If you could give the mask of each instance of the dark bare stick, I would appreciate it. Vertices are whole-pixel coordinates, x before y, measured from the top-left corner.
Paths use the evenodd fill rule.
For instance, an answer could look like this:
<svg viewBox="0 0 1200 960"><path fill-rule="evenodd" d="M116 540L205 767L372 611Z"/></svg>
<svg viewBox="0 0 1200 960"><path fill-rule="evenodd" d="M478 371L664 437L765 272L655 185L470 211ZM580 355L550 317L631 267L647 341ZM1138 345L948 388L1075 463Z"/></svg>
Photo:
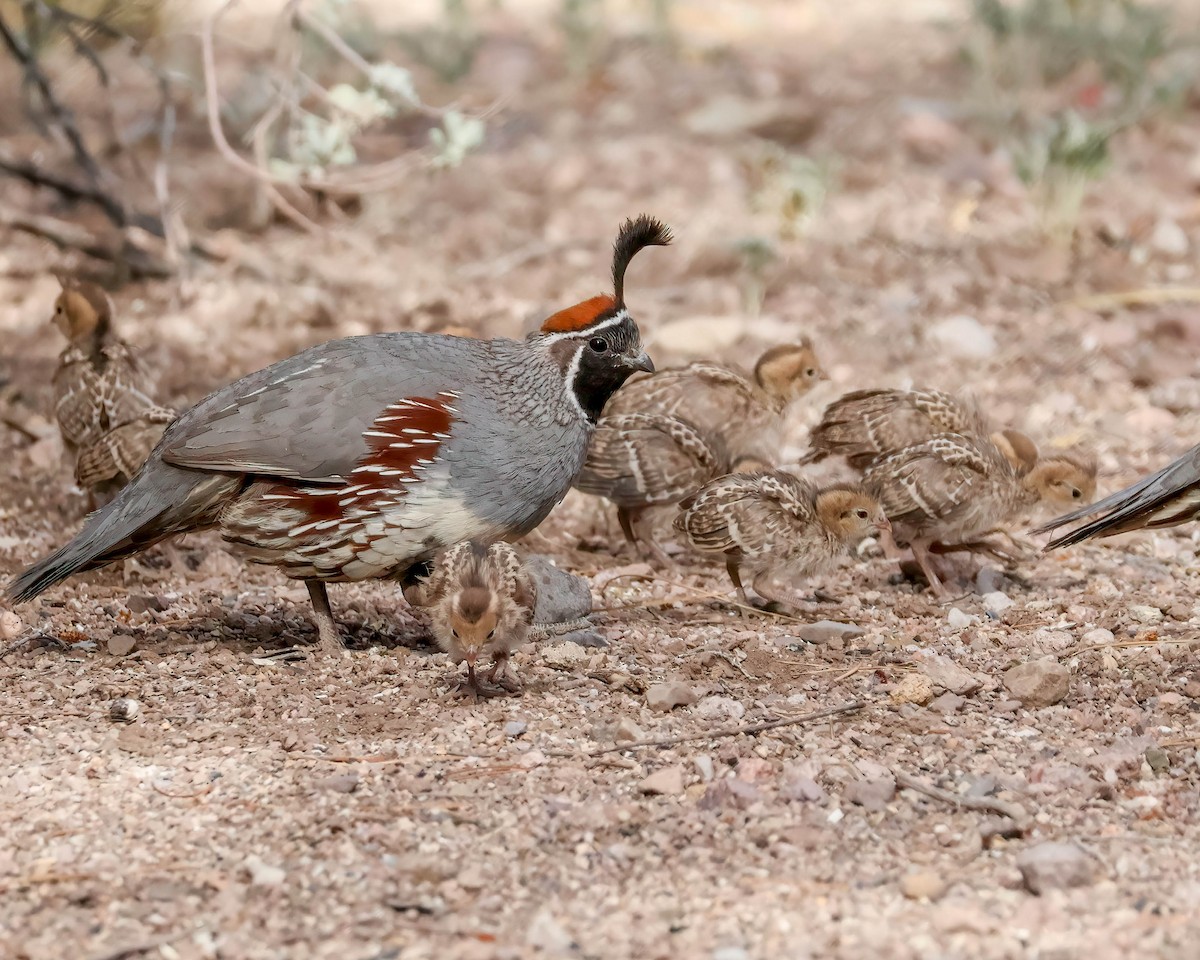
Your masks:
<svg viewBox="0 0 1200 960"><path fill-rule="evenodd" d="M898 788L910 789L936 800L963 809L993 812L1012 820L1017 826L1023 828L1029 818L1019 806L999 800L982 797L967 797L936 787L906 773L894 770L892 772Z"/></svg>
<svg viewBox="0 0 1200 960"><path fill-rule="evenodd" d="M545 751L547 756L588 758L614 752L645 747L666 747L694 741L719 739L745 735L753 735L780 728L803 725L817 720L858 711L867 704L863 701L852 701L835 707L826 708L796 717L782 718L733 727L721 728L701 733L662 738L653 738L612 745L588 751Z"/></svg>

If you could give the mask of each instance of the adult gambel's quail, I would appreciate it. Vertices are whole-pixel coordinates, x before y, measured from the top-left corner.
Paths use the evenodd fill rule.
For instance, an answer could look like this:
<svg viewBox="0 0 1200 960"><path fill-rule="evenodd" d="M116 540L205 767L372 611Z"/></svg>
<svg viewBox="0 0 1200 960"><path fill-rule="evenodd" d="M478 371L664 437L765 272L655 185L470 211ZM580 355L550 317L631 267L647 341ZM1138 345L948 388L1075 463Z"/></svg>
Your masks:
<svg viewBox="0 0 1200 960"><path fill-rule="evenodd" d="M774 462L777 456L783 415L788 405L811 390L826 375L807 336L795 344L784 344L768 349L758 358L751 378L718 364L699 362L631 379L616 393L606 411L609 416L628 413L651 413L684 418L722 440L732 456L751 455Z"/></svg>
<svg viewBox="0 0 1200 960"><path fill-rule="evenodd" d="M932 389L870 389L847 393L827 406L819 423L810 434L810 450L802 459L802 463L815 463L831 456L841 456L856 470L865 470L879 460L941 434L957 434L990 439L1020 472L1028 472L1036 463L1039 451L1029 438L1015 430L996 431L976 404L943 391Z"/></svg>
<svg viewBox="0 0 1200 960"><path fill-rule="evenodd" d="M584 462L588 443L606 401L633 371L653 369L623 298L625 269L638 250L671 242L669 230L658 221L644 215L623 225L613 248L613 295L599 295L555 314L523 341L471 339L410 332L376 334L327 342L243 378L204 399L173 422L142 470L111 504L91 516L74 540L20 574L7 588L9 598L26 601L77 572L107 565L174 534L215 526L253 562L271 564L307 583L323 649L341 645L328 602L326 582L404 577L445 547L466 540L516 539L536 527L565 495Z"/></svg>
<svg viewBox="0 0 1200 960"><path fill-rule="evenodd" d="M141 467L176 413L158 405L150 398L146 378L129 346L117 337L113 329L113 305L107 293L91 282L60 277L61 291L54 304L53 322L70 343L61 354L54 377L55 413L66 450L75 458L75 482L88 493L93 508L111 499Z"/></svg>
<svg viewBox="0 0 1200 960"><path fill-rule="evenodd" d="M831 565L849 546L873 534L887 531L890 525L878 501L859 485L835 484L820 489L809 481L778 470L721 477L707 484L682 503L674 525L699 552L724 555L727 571L743 604L747 599L740 573L749 572L754 590L777 605L783 602L766 580L777 575L799 576L817 572Z"/></svg>
<svg viewBox="0 0 1200 960"><path fill-rule="evenodd" d="M469 675L461 689L475 697L520 691L520 685L510 673L509 656L528 640L537 598L536 588L515 549L509 543L497 542L487 545L471 540L452 547L440 554L429 578L404 587L404 594L410 604L429 608L434 638L455 664L466 662ZM494 665L484 679L496 688L481 684L476 674L476 663L484 656L491 656Z"/></svg>
<svg viewBox="0 0 1200 960"><path fill-rule="evenodd" d="M1088 517L1096 517L1089 522L1052 540L1046 549L1072 545L1094 537L1105 537L1142 529L1171 527L1197 519L1200 515L1200 446L1196 446L1159 471L1104 499L1059 517L1034 532L1044 533Z"/></svg>
<svg viewBox="0 0 1200 960"><path fill-rule="evenodd" d="M682 418L645 413L605 415L600 421L590 445L585 466L575 483L576 488L586 493L607 498L616 504L618 519L627 541L636 546L642 544L659 564L669 565L669 559L642 521L647 509L678 503L708 481L727 472L730 466L728 456L721 441Z"/></svg>

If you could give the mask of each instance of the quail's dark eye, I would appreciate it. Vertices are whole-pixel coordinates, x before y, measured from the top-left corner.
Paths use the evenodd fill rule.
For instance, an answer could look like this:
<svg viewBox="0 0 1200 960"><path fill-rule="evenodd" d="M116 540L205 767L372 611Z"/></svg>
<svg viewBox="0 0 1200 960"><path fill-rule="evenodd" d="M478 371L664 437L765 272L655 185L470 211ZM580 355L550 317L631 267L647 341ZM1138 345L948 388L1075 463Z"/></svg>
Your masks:
<svg viewBox="0 0 1200 960"><path fill-rule="evenodd" d="M487 635L487 639L493 639L495 635L495 629L492 629Z"/></svg>
<svg viewBox="0 0 1200 960"><path fill-rule="evenodd" d="M1078 488L1073 488L1071 492L1072 498L1077 499L1082 499L1082 493Z"/></svg>
<svg viewBox="0 0 1200 960"><path fill-rule="evenodd" d="M451 633L453 638L458 639L459 639L459 634L457 630L452 628Z"/></svg>
<svg viewBox="0 0 1200 960"><path fill-rule="evenodd" d="M608 342L602 337L595 337L590 340L589 345L592 351L596 353L603 353L607 351L609 346Z"/></svg>
<svg viewBox="0 0 1200 960"><path fill-rule="evenodd" d="M810 378L811 378L816 376L816 370L812 368L808 368L805 372L805 375Z"/></svg>
<svg viewBox="0 0 1200 960"><path fill-rule="evenodd" d="M855 516L860 519L864 520L868 518L868 512L864 509L860 508L855 510Z"/></svg>

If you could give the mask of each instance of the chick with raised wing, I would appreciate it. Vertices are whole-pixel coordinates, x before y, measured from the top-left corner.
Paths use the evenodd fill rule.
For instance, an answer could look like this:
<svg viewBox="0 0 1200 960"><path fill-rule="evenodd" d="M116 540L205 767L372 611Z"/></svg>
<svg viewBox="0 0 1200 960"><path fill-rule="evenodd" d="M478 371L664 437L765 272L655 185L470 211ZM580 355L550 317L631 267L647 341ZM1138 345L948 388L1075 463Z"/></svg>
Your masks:
<svg viewBox="0 0 1200 960"><path fill-rule="evenodd" d="M727 570L742 603L748 602L741 575L748 574L755 593L782 606L788 604L769 582L774 578L807 576L825 569L857 542L891 528L880 503L860 485L835 484L822 488L781 470L725 476L710 482L682 503L674 525L698 552L724 556Z"/></svg>
<svg viewBox="0 0 1200 960"><path fill-rule="evenodd" d="M406 583L403 594L410 604L428 608L435 642L456 664L466 662L467 678L459 688L473 698L519 692L521 688L512 672L509 656L529 639L536 601L536 588L514 547L502 540L488 545L469 540L449 548L438 557L427 580ZM476 664L487 656L493 664L482 683L476 674Z"/></svg>
<svg viewBox="0 0 1200 960"><path fill-rule="evenodd" d="M1176 526L1200 518L1200 446L1196 446L1161 470L1097 502L1058 517L1033 532L1044 533L1090 517L1095 519L1051 540L1046 549L1073 545L1095 537L1106 537L1142 529L1156 529Z"/></svg>
<svg viewBox="0 0 1200 960"><path fill-rule="evenodd" d="M54 378L56 419L67 451L75 458L75 483L88 493L92 509L110 500L138 471L176 414L158 405L149 395L147 380L131 348L113 330L113 304L106 292L90 282L60 277L61 291L54 304L53 322L68 341L68 347L62 352Z"/></svg>
<svg viewBox="0 0 1200 960"><path fill-rule="evenodd" d="M1036 465L1038 450L1029 438L1015 430L996 430L977 404L944 391L933 389L871 389L847 393L827 406L820 422L810 433L810 449L801 462L814 463L831 456L841 456L856 470L865 470L877 461L939 434L959 434L971 437L989 437L1021 473Z"/></svg>
<svg viewBox="0 0 1200 960"><path fill-rule="evenodd" d="M947 593L929 557L931 544L941 543L940 553L953 549L977 549L982 538L1027 516L1040 505L1081 501L1095 485L1095 467L1067 455L1043 458L1022 475L999 447L991 441L959 434L941 434L900 451L872 465L864 472L864 485L876 495L892 523L895 543L908 545L935 594L943 598Z"/></svg>
<svg viewBox="0 0 1200 960"><path fill-rule="evenodd" d="M712 436L719 437L732 455L750 454L775 462L786 409L791 403L808 393L821 380L827 378L810 339L803 337L799 342L771 347L759 357L750 377L720 364L700 362L632 378L610 399L605 414L648 413L685 418Z"/></svg>
<svg viewBox="0 0 1200 960"><path fill-rule="evenodd" d="M648 413L620 413L602 417L590 444L585 465L574 486L582 492L606 498L616 505L618 519L627 541L636 547L643 546L648 554L665 567L671 562L649 528L647 513L651 508L675 504L696 491L705 483L728 472L730 466L723 442L680 417Z"/></svg>

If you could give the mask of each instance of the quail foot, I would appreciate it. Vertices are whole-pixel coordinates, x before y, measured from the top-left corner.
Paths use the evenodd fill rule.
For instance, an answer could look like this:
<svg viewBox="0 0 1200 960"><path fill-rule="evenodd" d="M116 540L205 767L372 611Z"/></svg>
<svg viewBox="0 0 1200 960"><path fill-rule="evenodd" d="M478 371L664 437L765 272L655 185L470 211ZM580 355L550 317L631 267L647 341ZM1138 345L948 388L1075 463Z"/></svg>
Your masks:
<svg viewBox="0 0 1200 960"><path fill-rule="evenodd" d="M732 456L751 455L774 463L780 443L784 414L791 403L809 392L820 380L827 378L809 338L803 338L797 343L771 347L760 356L750 377L722 365L700 362L631 379L612 399L605 412L610 416L629 413L648 413L682 418L720 440Z"/></svg>
<svg viewBox="0 0 1200 960"><path fill-rule="evenodd" d="M948 595L930 557L930 546L936 541L969 550L980 538L1023 518L1044 503L1079 501L1094 484L1094 468L1066 456L1043 458L1029 472L1022 474L992 441L956 434L940 434L877 462L864 472L864 485L877 496L892 524L895 544L908 545L933 591L941 599Z"/></svg>
<svg viewBox="0 0 1200 960"><path fill-rule="evenodd" d="M814 574L828 567L851 546L872 535L887 532L891 526L878 501L858 485L835 484L822 488L780 470L726 476L710 482L682 503L674 525L698 552L724 556L727 570L742 603L748 602L742 578L748 572L755 593L783 607L791 603L776 592L769 582L776 577L792 578Z"/></svg>
<svg viewBox="0 0 1200 960"><path fill-rule="evenodd" d="M574 486L582 492L606 498L616 504L619 523L627 541L644 550L663 567L672 563L648 527L646 512L654 507L676 504L710 480L727 472L729 461L722 442L680 417L643 413L628 413L602 416L590 445L586 463Z"/></svg>
<svg viewBox="0 0 1200 960"><path fill-rule="evenodd" d="M113 304L107 293L93 283L71 278L58 278L62 289L55 301L52 321L68 341L54 376L55 414L66 451L74 458L75 483L88 494L90 509L107 502L136 474L175 415L174 411L158 406L151 397L148 382L130 346L118 338L113 328Z"/></svg>
<svg viewBox="0 0 1200 960"><path fill-rule="evenodd" d="M406 587L403 594L411 604L428 608L435 642L454 662L467 664L467 678L460 686L461 691L474 698L519 692L520 686L511 670L510 655L529 639L537 591L513 546L501 541L486 546L472 540L449 548L439 557L429 578ZM494 665L481 682L476 672L478 661L489 656Z"/></svg>
<svg viewBox="0 0 1200 960"><path fill-rule="evenodd" d="M180 533L214 527L252 562L274 565L289 577L306 581L322 647L331 652L342 647L327 596L327 583L385 578L403 580L409 569L464 540L516 539L536 527L565 495L585 462L587 446L607 400L633 372L653 370L623 296L626 268L640 249L671 242L668 228L648 216L626 221L613 245L613 294L596 296L554 314L524 340L477 339L411 332L376 334L326 342L250 375L210 395L174 420L142 469L112 502L91 516L73 540L21 573L7 586L8 599L26 601L78 572L103 567Z"/></svg>

